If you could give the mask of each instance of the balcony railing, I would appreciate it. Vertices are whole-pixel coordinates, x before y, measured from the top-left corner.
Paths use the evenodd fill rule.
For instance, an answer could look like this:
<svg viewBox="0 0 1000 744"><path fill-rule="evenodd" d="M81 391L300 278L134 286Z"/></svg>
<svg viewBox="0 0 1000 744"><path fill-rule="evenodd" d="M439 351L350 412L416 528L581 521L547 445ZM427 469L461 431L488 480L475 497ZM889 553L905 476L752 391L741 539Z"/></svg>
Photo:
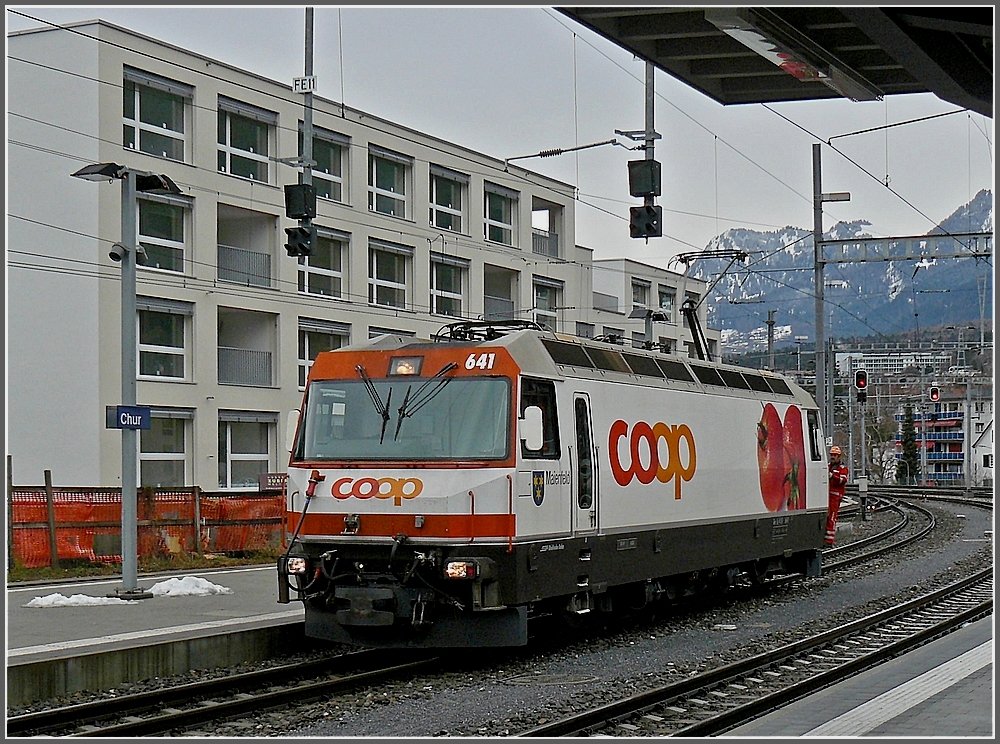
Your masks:
<svg viewBox="0 0 1000 744"><path fill-rule="evenodd" d="M272 371L272 352L228 347L218 347L218 384L228 384L263 387L273 386Z"/></svg>
<svg viewBox="0 0 1000 744"><path fill-rule="evenodd" d="M484 320L509 320L514 319L514 302L508 299L484 295Z"/></svg>
<svg viewBox="0 0 1000 744"><path fill-rule="evenodd" d="M218 280L243 284L252 286L271 287L272 283L271 274L271 254L238 247L218 244Z"/></svg>
<svg viewBox="0 0 1000 744"><path fill-rule="evenodd" d="M928 461L964 461L964 453L960 452L928 452L927 457Z"/></svg>
<svg viewBox="0 0 1000 744"><path fill-rule="evenodd" d="M964 439L964 432L929 432L925 435L928 441L952 440L960 440ZM898 433L894 436L897 443L902 441L902 435ZM923 433L918 432L916 438L918 441L924 438Z"/></svg>
<svg viewBox="0 0 1000 744"><path fill-rule="evenodd" d="M537 229L533 229L532 234L532 253L555 257L559 257L559 243L557 234L542 230Z"/></svg>

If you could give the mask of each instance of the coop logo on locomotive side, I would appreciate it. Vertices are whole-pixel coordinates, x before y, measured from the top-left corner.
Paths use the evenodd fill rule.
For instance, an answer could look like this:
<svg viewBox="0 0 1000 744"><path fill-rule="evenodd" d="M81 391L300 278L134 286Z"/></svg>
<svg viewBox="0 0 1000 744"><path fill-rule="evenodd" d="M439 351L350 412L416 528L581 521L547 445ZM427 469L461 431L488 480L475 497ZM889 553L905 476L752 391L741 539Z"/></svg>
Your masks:
<svg viewBox="0 0 1000 744"><path fill-rule="evenodd" d="M642 421L634 423L629 433L629 424L622 420L616 420L610 428L609 439L610 466L616 482L622 486L626 486L634 479L647 486L655 479L664 485L674 479L674 499L680 499L682 482L689 481L695 474L697 463L695 440L692 431L686 424L670 425L660 422L651 425ZM622 464L619 454L619 441L628 435L628 449L631 463L627 468ZM641 453L640 447L645 442L646 453ZM662 440L665 450L659 446Z"/></svg>
<svg viewBox="0 0 1000 744"><path fill-rule="evenodd" d="M423 484L420 479L412 478L383 478L377 479L368 477L359 479L347 478L341 478L335 481L332 486L332 494L335 498L343 500L353 497L361 499L377 498L382 499L393 499L396 506L400 506L403 499L413 499L423 491Z"/></svg>

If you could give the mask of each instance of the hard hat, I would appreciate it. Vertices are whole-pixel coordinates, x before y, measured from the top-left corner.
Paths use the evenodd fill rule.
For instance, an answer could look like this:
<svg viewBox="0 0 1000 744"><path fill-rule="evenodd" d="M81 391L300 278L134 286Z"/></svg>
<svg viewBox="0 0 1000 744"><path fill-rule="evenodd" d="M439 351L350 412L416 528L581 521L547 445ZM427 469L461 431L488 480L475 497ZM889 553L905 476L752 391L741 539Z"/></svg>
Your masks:
<svg viewBox="0 0 1000 744"><path fill-rule="evenodd" d="M831 447L830 452L831 455L839 455L842 453L840 447L835 445Z"/></svg>

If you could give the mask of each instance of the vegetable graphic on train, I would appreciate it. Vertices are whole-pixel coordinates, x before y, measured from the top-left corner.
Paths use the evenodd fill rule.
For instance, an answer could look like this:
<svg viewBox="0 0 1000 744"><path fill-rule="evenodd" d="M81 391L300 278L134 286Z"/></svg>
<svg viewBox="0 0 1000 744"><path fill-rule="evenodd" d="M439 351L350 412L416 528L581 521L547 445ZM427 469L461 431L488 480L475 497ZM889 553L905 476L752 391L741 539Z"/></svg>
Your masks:
<svg viewBox="0 0 1000 744"><path fill-rule="evenodd" d="M537 617L609 612L687 595L706 586L737 586L787 574L818 575L825 522L825 451L815 402L793 382L779 375L559 335L526 323L452 323L431 339L387 335L316 356L289 447L286 518L287 551L278 561L279 602L303 601L307 636L376 646L513 646L528 643L529 621ZM739 422L759 422L756 437L739 436Z"/></svg>

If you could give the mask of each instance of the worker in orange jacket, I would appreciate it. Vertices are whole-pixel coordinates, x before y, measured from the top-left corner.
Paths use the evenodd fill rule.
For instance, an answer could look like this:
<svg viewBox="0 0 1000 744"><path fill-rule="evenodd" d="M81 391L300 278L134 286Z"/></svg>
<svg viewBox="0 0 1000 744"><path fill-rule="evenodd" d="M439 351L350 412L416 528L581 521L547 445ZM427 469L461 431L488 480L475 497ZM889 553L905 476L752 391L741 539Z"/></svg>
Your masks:
<svg viewBox="0 0 1000 744"><path fill-rule="evenodd" d="M839 446L833 446L830 450L829 473L829 498L825 542L826 546L832 546L835 542L837 517L849 478L848 467L841 462L841 450Z"/></svg>

